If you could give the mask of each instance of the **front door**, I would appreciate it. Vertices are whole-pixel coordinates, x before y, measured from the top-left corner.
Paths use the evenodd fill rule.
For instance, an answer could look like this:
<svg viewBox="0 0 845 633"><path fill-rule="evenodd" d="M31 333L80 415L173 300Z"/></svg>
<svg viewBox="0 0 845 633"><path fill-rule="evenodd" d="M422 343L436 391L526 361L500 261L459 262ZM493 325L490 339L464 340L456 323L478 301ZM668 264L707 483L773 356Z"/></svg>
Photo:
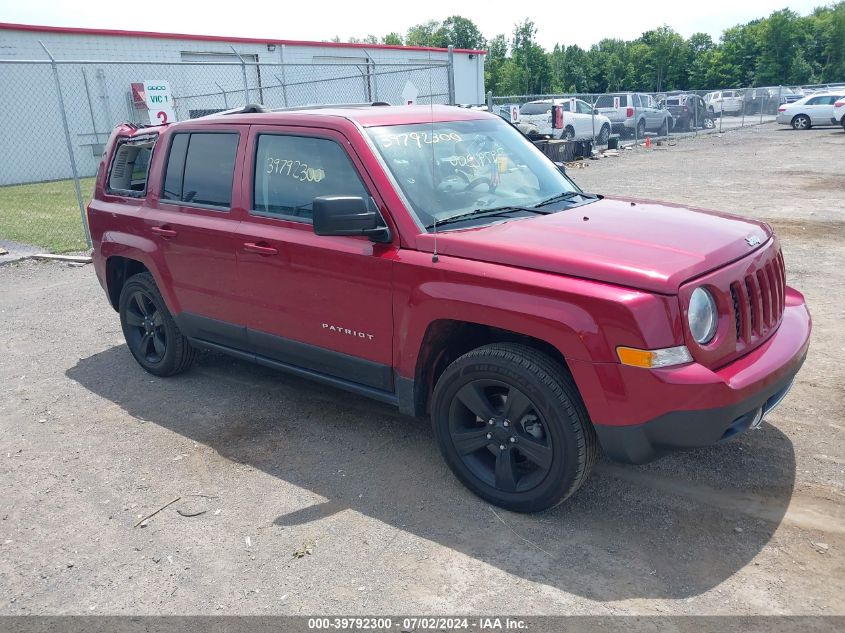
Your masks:
<svg viewBox="0 0 845 633"><path fill-rule="evenodd" d="M241 287L249 303L248 336L255 354L385 391L392 391L392 267L398 248L392 244L376 244L364 237L316 236L311 223L312 200L317 196L336 195L374 197L374 204L384 208L371 182L362 173L359 161L346 139L337 132L312 128L284 128L276 126L251 126L249 157L243 181L244 203L249 210L238 230L238 264Z"/></svg>

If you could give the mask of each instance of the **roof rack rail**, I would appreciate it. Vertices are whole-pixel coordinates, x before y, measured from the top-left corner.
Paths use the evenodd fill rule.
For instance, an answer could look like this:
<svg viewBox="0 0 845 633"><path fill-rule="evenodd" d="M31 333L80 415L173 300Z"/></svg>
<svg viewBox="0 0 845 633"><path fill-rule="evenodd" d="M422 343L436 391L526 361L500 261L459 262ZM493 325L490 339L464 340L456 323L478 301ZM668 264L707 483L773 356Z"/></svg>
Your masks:
<svg viewBox="0 0 845 633"><path fill-rule="evenodd" d="M356 108L389 106L393 105L391 103L380 101L375 102L357 103L343 103L321 104L310 104L306 105L280 108L275 108L270 111L272 112L282 112L302 110L341 108Z"/></svg>
<svg viewBox="0 0 845 633"><path fill-rule="evenodd" d="M241 114L249 114L270 112L271 110L261 104L246 104L248 105L217 112L200 117L196 117L200 119L224 115Z"/></svg>

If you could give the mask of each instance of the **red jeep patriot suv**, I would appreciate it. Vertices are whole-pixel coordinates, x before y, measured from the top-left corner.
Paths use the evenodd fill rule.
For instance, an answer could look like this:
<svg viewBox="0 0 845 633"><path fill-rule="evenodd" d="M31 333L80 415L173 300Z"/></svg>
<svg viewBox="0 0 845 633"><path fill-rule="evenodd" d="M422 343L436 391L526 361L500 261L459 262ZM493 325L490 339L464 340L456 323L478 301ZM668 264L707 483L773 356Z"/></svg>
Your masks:
<svg viewBox="0 0 845 633"><path fill-rule="evenodd" d="M96 273L120 319L129 349L143 369L163 377L187 370L197 348L210 348L392 404L412 416L430 415L438 445L457 478L481 497L514 511L537 511L561 502L580 488L601 449L612 459L641 464L670 450L711 445L755 426L786 394L807 353L811 322L802 294L787 286L781 248L769 225L725 214L583 192L516 129L495 115L452 107L394 107L373 105L269 112L258 106L161 127L120 126L112 133L97 176L95 197L88 210Z"/></svg>

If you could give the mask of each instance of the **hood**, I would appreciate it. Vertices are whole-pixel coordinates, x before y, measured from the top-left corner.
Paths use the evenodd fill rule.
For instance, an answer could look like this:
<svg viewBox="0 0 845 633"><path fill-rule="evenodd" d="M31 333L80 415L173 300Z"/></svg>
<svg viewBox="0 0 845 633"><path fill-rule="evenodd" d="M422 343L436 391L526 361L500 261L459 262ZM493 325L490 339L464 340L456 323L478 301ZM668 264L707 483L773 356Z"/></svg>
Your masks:
<svg viewBox="0 0 845 633"><path fill-rule="evenodd" d="M439 254L591 279L664 294L675 294L683 282L749 254L766 243L772 234L769 225L730 215L670 204L619 198L603 198L592 203L547 215L516 219L484 227L438 232L437 245ZM433 252L433 234L423 234L418 237L418 249ZM746 238L756 238L760 243L750 245Z"/></svg>

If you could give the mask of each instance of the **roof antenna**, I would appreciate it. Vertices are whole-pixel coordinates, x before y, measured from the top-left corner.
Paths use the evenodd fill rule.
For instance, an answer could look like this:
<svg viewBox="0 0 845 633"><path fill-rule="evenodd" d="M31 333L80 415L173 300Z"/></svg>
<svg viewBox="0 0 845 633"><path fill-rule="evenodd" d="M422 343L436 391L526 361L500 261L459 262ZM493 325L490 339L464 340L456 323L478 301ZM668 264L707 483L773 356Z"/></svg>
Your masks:
<svg viewBox="0 0 845 633"><path fill-rule="evenodd" d="M434 247L432 259L432 263L438 263L439 259L437 245L437 219L438 218L434 217L433 229L434 243Z"/></svg>

